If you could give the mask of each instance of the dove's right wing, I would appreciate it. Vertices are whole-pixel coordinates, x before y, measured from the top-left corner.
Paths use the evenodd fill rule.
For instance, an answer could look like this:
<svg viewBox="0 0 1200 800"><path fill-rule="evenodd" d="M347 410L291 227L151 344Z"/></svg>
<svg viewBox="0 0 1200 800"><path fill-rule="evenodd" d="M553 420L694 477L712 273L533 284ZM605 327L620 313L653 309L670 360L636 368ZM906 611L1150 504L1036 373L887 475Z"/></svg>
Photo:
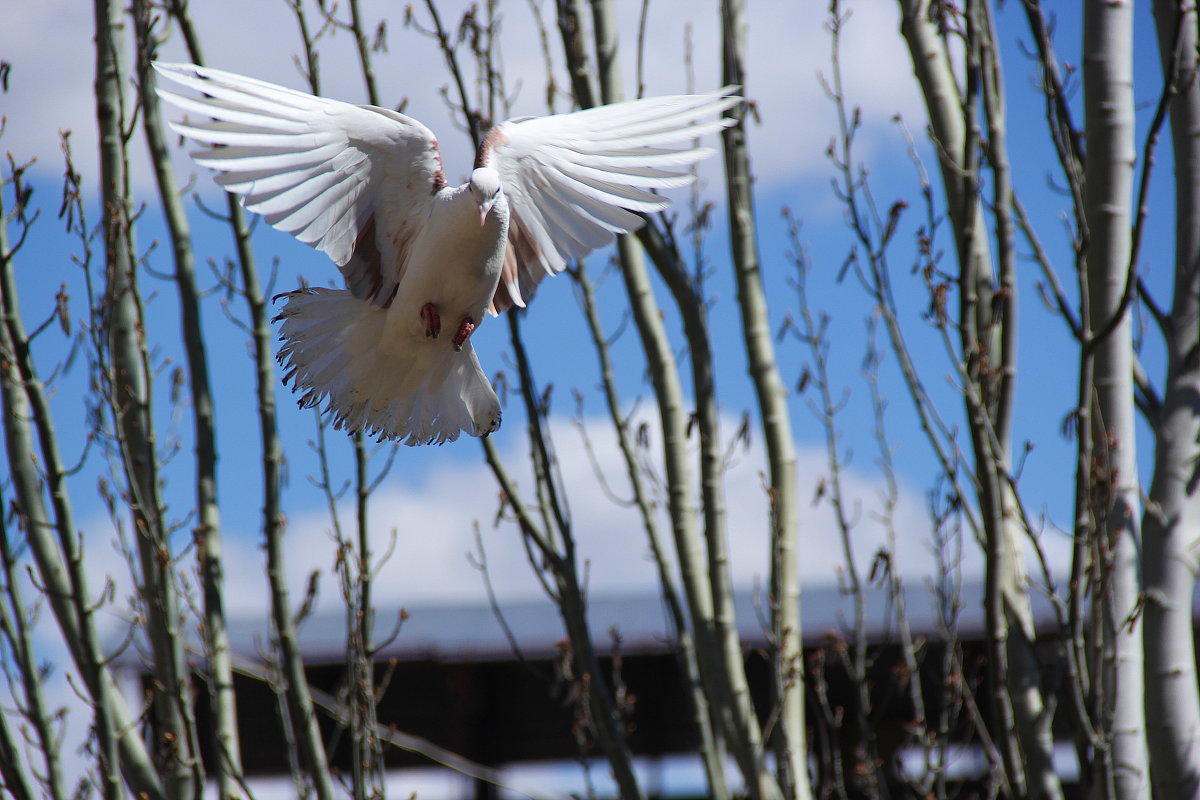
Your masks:
<svg viewBox="0 0 1200 800"><path fill-rule="evenodd" d="M678 187L692 182L690 167L715 151L697 145L697 138L728 126L734 121L718 116L742 99L731 95L734 86L706 94L654 97L613 104L567 114L505 121L490 131L478 153L477 166L491 166L499 172L510 210L509 244L492 310L495 314L513 305L524 306L541 279L564 269L567 259L578 258L612 241L614 234L636 231L644 221L635 212L649 213L665 209L670 201L650 190Z"/></svg>
<svg viewBox="0 0 1200 800"><path fill-rule="evenodd" d="M406 263L408 243L425 220L434 194L446 184L434 134L420 122L388 109L354 105L318 97L227 72L191 65L155 63L154 68L164 77L198 93L195 97L159 89L159 95L182 110L201 116L171 125L178 133L207 147L192 153L195 162L216 172L215 180L227 190L241 196L245 208L263 215L269 224L328 254L345 276L348 287L355 296L383 308L390 303Z"/></svg>

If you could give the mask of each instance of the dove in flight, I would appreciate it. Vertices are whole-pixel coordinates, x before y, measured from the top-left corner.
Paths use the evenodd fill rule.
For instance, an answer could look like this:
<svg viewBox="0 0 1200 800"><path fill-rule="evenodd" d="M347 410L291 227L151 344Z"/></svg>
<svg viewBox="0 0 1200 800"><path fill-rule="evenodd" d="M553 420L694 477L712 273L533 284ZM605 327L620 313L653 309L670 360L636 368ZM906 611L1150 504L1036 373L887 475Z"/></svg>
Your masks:
<svg viewBox="0 0 1200 800"><path fill-rule="evenodd" d="M494 316L514 306L525 307L542 278L644 224L638 213L661 211L670 201L650 190L680 187L693 181L688 168L714 152L694 140L733 123L719 114L740 101L728 88L705 94L647 98L558 115L514 118L491 128L480 146L467 184L449 187L434 134L421 122L387 108L343 103L215 69L157 62L157 73L196 94L158 89L159 96L195 118L171 124L175 132L204 146L191 154L196 163L215 172L215 180L274 227L327 254L343 273L346 289L304 288L283 295L278 358L303 407L325 403L339 428L415 444L453 442L461 432L483 437L500 427L501 405L474 352L470 338L487 312Z"/></svg>

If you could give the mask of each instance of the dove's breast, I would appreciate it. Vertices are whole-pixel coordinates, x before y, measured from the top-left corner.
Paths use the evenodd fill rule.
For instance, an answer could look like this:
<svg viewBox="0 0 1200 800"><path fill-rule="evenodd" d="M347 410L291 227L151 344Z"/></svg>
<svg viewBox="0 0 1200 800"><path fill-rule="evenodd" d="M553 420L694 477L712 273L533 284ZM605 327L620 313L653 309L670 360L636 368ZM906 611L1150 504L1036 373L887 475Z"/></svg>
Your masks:
<svg viewBox="0 0 1200 800"><path fill-rule="evenodd" d="M413 240L407 264L388 314L389 318L385 337L391 346L406 347L415 341L428 342L420 309L427 303L433 303L440 313L443 327L452 328L436 341L448 345L453 329L463 318L471 318L477 325L481 322L497 287L507 242L508 208L506 199L501 195L481 226L477 204L469 190L462 187L441 191L427 221Z"/></svg>

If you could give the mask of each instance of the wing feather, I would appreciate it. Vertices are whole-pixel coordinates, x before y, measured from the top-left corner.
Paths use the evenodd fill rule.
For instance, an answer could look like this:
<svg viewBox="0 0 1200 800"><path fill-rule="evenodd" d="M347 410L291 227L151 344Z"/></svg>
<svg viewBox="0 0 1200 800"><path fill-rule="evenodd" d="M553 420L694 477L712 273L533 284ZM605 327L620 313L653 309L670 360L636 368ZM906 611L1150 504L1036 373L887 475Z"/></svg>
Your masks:
<svg viewBox="0 0 1200 800"><path fill-rule="evenodd" d="M687 185L690 181L688 176L662 170L647 168L634 169L616 165L606 165L601 168L594 166L581 158L575 161L564 163L563 170L567 175L578 178L591 178L601 181L609 181L613 175L620 176L628 185L644 188L665 189L676 188Z"/></svg>
<svg viewBox="0 0 1200 800"><path fill-rule="evenodd" d="M491 312L498 313L513 305L525 306L542 278L565 269L567 259L576 259L611 242L615 234L632 232L644 224L639 214L664 210L670 202L652 190L682 187L694 179L687 169L715 151L697 145L695 139L725 128L733 122L718 115L741 100L728 87L708 94L670 96L630 101L561 115L508 120L489 132L477 158L477 166L493 166L499 173L510 205L509 245Z"/></svg>
<svg viewBox="0 0 1200 800"><path fill-rule="evenodd" d="M195 97L159 88L160 97L199 119L173 123L175 131L205 147L192 155L197 164L213 170L220 185L241 197L247 209L262 214L269 224L328 254L342 272L353 295L381 307L389 304L406 263L408 243L427 217L433 196L445 183L434 135L422 123L388 109L354 105L311 95L255 79L193 65L155 63L160 75L200 95Z"/></svg>
<svg viewBox="0 0 1200 800"><path fill-rule="evenodd" d="M335 158L345 150L340 142L332 142L323 146L304 151L294 152L266 150L262 148L224 146L207 152L199 151L192 157L196 163L218 172L220 177L227 175L246 175L251 177L262 176L319 166Z"/></svg>
<svg viewBox="0 0 1200 800"><path fill-rule="evenodd" d="M240 107L232 103L211 98L200 100L184 95L172 93L171 103L184 111L204 116L209 116L213 107L223 108L221 119L228 123L239 124L249 127L293 133L303 133L307 129L302 119L297 119L282 115L267 118L258 112L245 111Z"/></svg>

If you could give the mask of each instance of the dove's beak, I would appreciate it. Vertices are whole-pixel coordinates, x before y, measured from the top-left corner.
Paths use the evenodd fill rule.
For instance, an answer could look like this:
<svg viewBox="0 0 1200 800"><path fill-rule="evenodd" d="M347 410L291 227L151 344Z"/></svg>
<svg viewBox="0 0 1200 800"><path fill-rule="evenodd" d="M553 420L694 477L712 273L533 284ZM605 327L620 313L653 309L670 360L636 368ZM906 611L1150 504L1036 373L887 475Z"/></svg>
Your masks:
<svg viewBox="0 0 1200 800"><path fill-rule="evenodd" d="M495 201L494 198L478 204L479 214L479 220L481 227L485 224L488 213L491 211Z"/></svg>

